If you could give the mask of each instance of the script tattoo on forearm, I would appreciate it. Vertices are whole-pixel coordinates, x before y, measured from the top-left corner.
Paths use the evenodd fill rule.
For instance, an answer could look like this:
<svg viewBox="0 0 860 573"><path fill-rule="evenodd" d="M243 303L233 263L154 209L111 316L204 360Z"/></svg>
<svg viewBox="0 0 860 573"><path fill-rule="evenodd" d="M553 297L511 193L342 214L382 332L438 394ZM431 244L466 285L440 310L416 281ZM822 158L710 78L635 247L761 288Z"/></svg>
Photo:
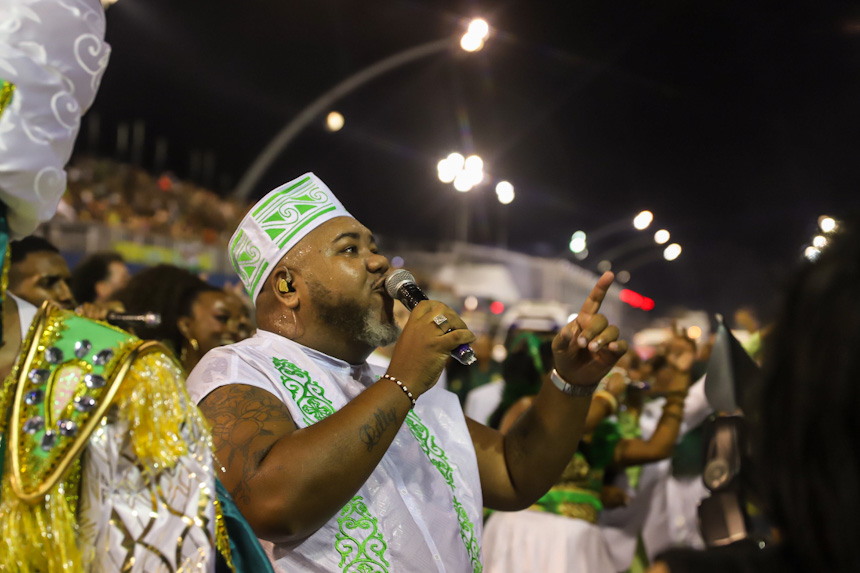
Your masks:
<svg viewBox="0 0 860 573"><path fill-rule="evenodd" d="M367 447L368 452L372 450L381 440L381 436L390 426L396 422L396 412L395 408L391 408L387 412L381 409L377 409L373 416L373 420L369 423L362 426L359 430L359 436L361 440Z"/></svg>

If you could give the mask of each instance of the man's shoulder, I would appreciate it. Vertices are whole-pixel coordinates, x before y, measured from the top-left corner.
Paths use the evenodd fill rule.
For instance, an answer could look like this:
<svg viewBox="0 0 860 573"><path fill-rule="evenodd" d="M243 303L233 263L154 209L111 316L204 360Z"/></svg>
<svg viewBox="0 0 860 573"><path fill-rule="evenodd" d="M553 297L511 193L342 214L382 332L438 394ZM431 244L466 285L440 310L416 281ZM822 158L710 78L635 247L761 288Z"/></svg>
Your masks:
<svg viewBox="0 0 860 573"><path fill-rule="evenodd" d="M187 382L188 391L192 399L197 403L219 387L236 384L242 384L259 387L270 392L277 388L272 379L277 369L277 360L287 359L301 365L305 357L299 352L294 352L288 341L281 341L265 332L243 341L215 348L206 354L189 374Z"/></svg>

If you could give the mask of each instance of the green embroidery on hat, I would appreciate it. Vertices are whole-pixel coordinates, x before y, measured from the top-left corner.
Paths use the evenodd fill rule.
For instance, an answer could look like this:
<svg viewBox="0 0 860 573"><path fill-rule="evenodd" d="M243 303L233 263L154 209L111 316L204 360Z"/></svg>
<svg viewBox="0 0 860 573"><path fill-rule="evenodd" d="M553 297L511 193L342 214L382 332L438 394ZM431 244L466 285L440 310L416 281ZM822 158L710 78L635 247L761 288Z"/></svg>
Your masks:
<svg viewBox="0 0 860 573"><path fill-rule="evenodd" d="M275 192L257 207L243 225L231 242L228 249L233 266L247 290L253 297L265 276L265 268L275 262L266 260L282 249L301 232L314 228L308 226L321 217L338 209L339 204L332 194L310 177L306 177L297 183Z"/></svg>
<svg viewBox="0 0 860 573"><path fill-rule="evenodd" d="M387 545L378 527L377 518L371 515L361 496L356 496L344 506L337 518L339 530L336 536L335 548L342 557L338 565L344 573L387 573L390 565L385 556Z"/></svg>
<svg viewBox="0 0 860 573"><path fill-rule="evenodd" d="M289 187L282 190L280 194L288 193L293 190L307 183L310 179L310 177L306 177ZM276 199L280 195L274 195L263 203L254 211L253 216L254 218L266 208L270 203Z"/></svg>
<svg viewBox="0 0 860 573"><path fill-rule="evenodd" d="M304 422L308 425L318 422L335 412L332 402L325 397L323 388L320 384L312 380L308 372L300 368L290 361L272 357L273 365L282 375L281 382L290 393L303 415Z"/></svg>

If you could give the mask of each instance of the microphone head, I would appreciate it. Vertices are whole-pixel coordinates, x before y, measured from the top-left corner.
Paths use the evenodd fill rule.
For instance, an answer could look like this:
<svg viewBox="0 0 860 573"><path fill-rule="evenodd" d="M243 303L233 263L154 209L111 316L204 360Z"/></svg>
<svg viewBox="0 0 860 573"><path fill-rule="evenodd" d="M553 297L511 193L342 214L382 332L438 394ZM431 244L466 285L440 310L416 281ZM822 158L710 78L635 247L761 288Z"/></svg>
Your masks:
<svg viewBox="0 0 860 573"><path fill-rule="evenodd" d="M415 278L410 272L404 269L398 269L387 277L385 280L385 288L390 297L394 299L398 299L398 292L403 285L407 283L415 283Z"/></svg>
<svg viewBox="0 0 860 573"><path fill-rule="evenodd" d="M146 326L151 327L155 327L160 325L162 321L161 313L157 313L149 312L144 315L144 322Z"/></svg>

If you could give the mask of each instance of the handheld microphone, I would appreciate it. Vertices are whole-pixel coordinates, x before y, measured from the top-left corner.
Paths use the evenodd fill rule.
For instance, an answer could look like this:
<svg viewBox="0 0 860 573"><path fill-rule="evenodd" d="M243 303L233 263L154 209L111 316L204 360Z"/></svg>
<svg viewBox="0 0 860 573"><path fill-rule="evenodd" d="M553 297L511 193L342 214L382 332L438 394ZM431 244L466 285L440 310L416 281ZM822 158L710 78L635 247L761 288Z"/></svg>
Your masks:
<svg viewBox="0 0 860 573"><path fill-rule="evenodd" d="M408 271L404 269L400 269L389 275L385 280L385 286L386 290L391 297L398 300L411 312L418 303L429 298L420 290L415 281L414 276ZM459 346L451 352L451 356L463 365L471 365L477 360L473 350L467 343ZM451 328L446 333L455 329Z"/></svg>
<svg viewBox="0 0 860 573"><path fill-rule="evenodd" d="M106 322L118 326L141 326L154 327L161 325L161 315L158 313L149 312L141 314L124 313L114 312L108 312L105 318Z"/></svg>

